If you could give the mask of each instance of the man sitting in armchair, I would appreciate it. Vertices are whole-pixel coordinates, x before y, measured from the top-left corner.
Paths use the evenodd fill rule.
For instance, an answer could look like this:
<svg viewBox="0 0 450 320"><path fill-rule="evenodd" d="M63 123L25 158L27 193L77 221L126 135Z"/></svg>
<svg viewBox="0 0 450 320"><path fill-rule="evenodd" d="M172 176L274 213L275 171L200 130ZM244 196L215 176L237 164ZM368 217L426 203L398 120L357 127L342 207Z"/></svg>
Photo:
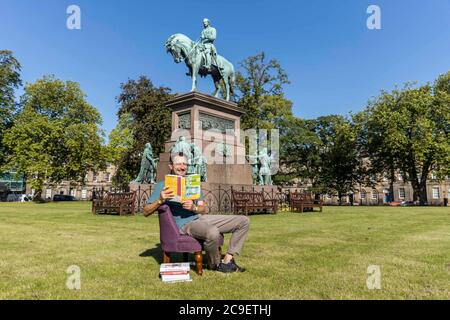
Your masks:
<svg viewBox="0 0 450 320"><path fill-rule="evenodd" d="M188 200L180 203L169 200L175 195L164 186L164 182L162 181L157 183L153 192L144 208L144 216L147 217L154 213L162 204L167 204L169 207L181 234L188 235L195 238L204 240L204 248L208 258L209 269L215 270L226 273L237 272L242 272L246 270L238 266L235 261L235 256L239 255L241 251L249 229L249 220L247 216L224 215L210 215L206 214L206 206L202 195L198 201ZM169 166L173 175L186 176L188 167L187 157L182 153L171 155ZM218 248L218 244L221 233L232 233L230 240L229 247L227 252L222 260Z"/></svg>

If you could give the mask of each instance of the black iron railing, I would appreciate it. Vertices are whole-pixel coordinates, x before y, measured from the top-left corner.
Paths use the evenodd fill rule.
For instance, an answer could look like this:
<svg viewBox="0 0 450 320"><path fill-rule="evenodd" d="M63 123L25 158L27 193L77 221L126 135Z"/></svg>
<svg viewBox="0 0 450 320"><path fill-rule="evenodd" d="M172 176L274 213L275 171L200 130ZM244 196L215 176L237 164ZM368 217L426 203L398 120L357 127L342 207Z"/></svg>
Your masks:
<svg viewBox="0 0 450 320"><path fill-rule="evenodd" d="M209 213L220 214L231 214L233 211L233 207L231 191L233 187L224 188L220 186L218 188L209 190L210 189L202 189L202 190ZM266 199L274 199L278 200L279 208L280 211L289 211L289 205L287 193L282 192L278 192L271 188L268 190L261 187L256 188L254 187L242 187L234 188L235 190L244 191L263 191ZM136 190L136 204L137 212L142 212L143 208L147 202L148 199L152 193L154 185L149 185L145 187L140 185ZM124 190L116 189L112 188L107 190L102 188L100 189L94 189L92 192L92 199L98 199L102 198L109 192L124 192Z"/></svg>

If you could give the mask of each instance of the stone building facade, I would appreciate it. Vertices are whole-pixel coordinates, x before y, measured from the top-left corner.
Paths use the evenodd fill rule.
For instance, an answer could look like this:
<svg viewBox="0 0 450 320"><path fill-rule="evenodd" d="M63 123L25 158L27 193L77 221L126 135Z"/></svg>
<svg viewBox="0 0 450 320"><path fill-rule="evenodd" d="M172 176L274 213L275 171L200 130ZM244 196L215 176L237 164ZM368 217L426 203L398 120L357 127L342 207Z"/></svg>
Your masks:
<svg viewBox="0 0 450 320"><path fill-rule="evenodd" d="M78 200L83 200L87 201L92 199L94 191L103 190L109 191L113 190L112 179L116 171L115 165L107 165L106 170L95 173L90 171L86 176L84 185L72 185L69 181L65 181L55 186L45 185L43 190L42 197L45 199L52 199L55 194L72 195ZM33 190L31 190L27 185L27 194L33 194Z"/></svg>
<svg viewBox="0 0 450 320"><path fill-rule="evenodd" d="M102 190L109 191L113 190L112 179L115 173L116 169L113 165L108 165L106 170L95 174L92 172L88 173L85 185L72 185L68 182L64 182L54 187L46 186L43 191L43 198L50 199L56 194L74 195L78 200L91 200L94 191ZM344 205L360 205L385 205L390 201L391 197L389 193L389 185L388 180L380 183L374 188L359 186L355 186L355 193L344 196L341 200ZM450 176L444 181L440 182L432 177L427 184L428 205L437 206L449 205L450 199ZM391 201L400 202L413 202L413 190L410 183L404 183L399 175L398 180L394 185L394 194ZM323 195L322 198L325 205L339 205L339 200L337 195ZM308 190L308 185L303 186L289 187L282 187L283 192L288 190L295 191L299 191ZM32 191L27 188L27 193L32 195Z"/></svg>
<svg viewBox="0 0 450 320"><path fill-rule="evenodd" d="M353 201L353 205L384 205L391 201L401 203L413 203L413 189L410 183L406 183L400 180L394 183L394 192L393 196L390 195L389 184L387 181L379 183L375 188L360 186L355 186L355 193L344 196L341 200L343 204L350 205ZM450 191L450 180L448 176L445 181L439 182L433 179L430 179L427 184L427 189L428 205L437 206L449 205ZM340 203L337 195L324 195L323 198L324 204L331 205L336 205Z"/></svg>

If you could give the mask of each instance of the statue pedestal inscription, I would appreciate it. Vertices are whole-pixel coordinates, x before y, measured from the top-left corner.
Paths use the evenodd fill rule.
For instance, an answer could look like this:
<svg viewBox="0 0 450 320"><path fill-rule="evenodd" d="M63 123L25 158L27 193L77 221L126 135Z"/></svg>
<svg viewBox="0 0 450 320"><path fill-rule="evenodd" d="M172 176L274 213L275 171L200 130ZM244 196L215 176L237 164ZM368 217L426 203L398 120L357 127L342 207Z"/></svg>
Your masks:
<svg viewBox="0 0 450 320"><path fill-rule="evenodd" d="M157 171L157 181L163 180L165 175L169 173L169 150L182 135L188 143L193 143L201 149L207 161L207 182L215 184L225 184L252 185L252 170L245 157L245 148L241 141L240 119L244 112L236 103L227 101L197 92L192 92L175 97L166 104L172 109L172 136L165 146L166 153L160 154L160 160Z"/></svg>

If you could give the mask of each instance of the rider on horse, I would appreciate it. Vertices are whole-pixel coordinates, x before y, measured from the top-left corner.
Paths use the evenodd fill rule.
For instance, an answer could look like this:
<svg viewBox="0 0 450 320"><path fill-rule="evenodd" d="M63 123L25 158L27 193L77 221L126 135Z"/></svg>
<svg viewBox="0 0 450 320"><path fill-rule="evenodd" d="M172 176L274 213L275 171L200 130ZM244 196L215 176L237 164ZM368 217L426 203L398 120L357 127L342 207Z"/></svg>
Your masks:
<svg viewBox="0 0 450 320"><path fill-rule="evenodd" d="M221 72L221 68L218 66L217 59L217 51L214 45L214 42L216 38L217 33L215 28L211 27L209 19L205 18L203 21L204 30L202 32L200 42L200 50L205 53L205 63L204 67L209 71L211 71L213 65L217 67L218 71Z"/></svg>

